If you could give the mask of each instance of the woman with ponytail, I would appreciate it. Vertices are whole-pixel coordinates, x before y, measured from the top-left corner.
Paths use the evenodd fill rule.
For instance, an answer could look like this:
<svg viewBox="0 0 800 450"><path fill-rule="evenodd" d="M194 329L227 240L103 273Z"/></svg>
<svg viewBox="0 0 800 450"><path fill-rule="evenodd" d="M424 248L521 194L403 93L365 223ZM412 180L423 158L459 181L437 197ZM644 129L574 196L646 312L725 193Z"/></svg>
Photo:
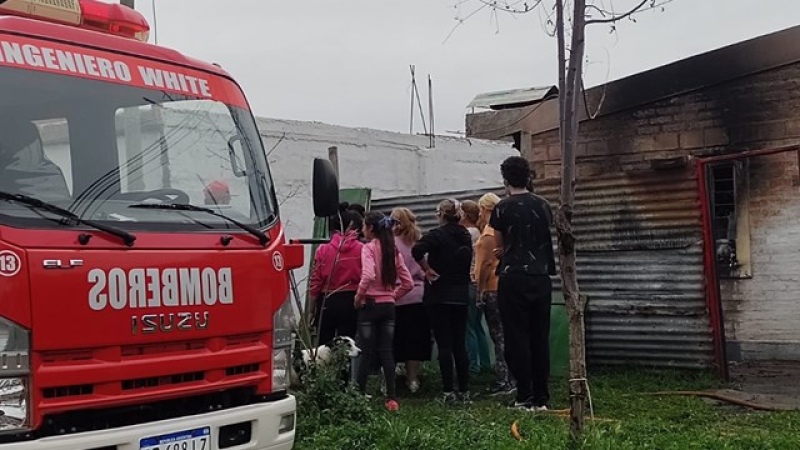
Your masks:
<svg viewBox="0 0 800 450"><path fill-rule="evenodd" d="M328 218L328 226L331 237L329 242L318 247L315 254L313 270L310 277L309 288L311 297L314 301L314 316L316 323L319 343L327 344L337 335L355 338L357 317L354 305L354 300L361 274L361 253L363 245L358 238L358 232L362 227L362 219L356 212L349 210L347 203L341 203L339 209L339 214Z"/></svg>
<svg viewBox="0 0 800 450"><path fill-rule="evenodd" d="M425 271L427 280L423 300L429 313L431 327L436 342L444 392L443 401L446 405L465 404L471 403L469 391L469 360L466 348L466 334L471 265L473 252L471 235L464 226L459 224L463 214L460 204L457 200L445 200L439 203L436 214L440 226L425 234L412 250L412 255ZM453 367L454 363L458 386L458 393L454 391Z"/></svg>
<svg viewBox="0 0 800 450"><path fill-rule="evenodd" d="M413 280L409 271L395 245L393 230L396 220L379 212L369 212L365 218L363 228L364 235L368 242L364 246L361 253L362 274L355 298L355 306L358 311L358 332L359 342L362 347L362 359L358 365L357 381L359 390L365 394L368 375L376 357L380 362L385 379L386 393L386 408L391 411L398 410L395 381L396 376L393 349L395 322L395 301L413 289Z"/></svg>

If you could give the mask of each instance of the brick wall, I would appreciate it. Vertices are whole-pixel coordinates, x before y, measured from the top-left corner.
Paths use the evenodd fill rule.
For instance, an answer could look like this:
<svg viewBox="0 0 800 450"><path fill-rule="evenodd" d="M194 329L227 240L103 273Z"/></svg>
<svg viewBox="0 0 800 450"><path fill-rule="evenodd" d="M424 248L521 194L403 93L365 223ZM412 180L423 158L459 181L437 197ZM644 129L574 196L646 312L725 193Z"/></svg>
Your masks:
<svg viewBox="0 0 800 450"><path fill-rule="evenodd" d="M727 83L582 123L577 151L578 179L622 171L649 170L652 160L686 156L700 156L776 147L800 143L800 64L794 64ZM800 192L798 188L798 162L796 153L752 159L749 172L751 193L749 204L751 219L752 279L722 281L722 292L728 341L733 343L744 359L757 358L800 359L800 219ZM531 147L525 156L531 160L540 179L560 178L560 152L557 129L532 136Z"/></svg>
<svg viewBox="0 0 800 450"><path fill-rule="evenodd" d="M741 359L800 359L800 219L800 198L798 190L798 157L795 152L752 158L749 164L749 204L751 249L752 279L734 280L722 280L721 291L726 320L726 333L729 340L734 342L733 355L741 354Z"/></svg>
<svg viewBox="0 0 800 450"><path fill-rule="evenodd" d="M795 64L680 96L664 100L632 110L605 116L582 123L577 151L579 178L614 171L648 169L651 160L686 155L701 155L761 148L800 142L800 116L794 113L800 110L800 64ZM532 147L527 157L533 161L539 178L558 178L560 169L560 152L557 129L532 136Z"/></svg>

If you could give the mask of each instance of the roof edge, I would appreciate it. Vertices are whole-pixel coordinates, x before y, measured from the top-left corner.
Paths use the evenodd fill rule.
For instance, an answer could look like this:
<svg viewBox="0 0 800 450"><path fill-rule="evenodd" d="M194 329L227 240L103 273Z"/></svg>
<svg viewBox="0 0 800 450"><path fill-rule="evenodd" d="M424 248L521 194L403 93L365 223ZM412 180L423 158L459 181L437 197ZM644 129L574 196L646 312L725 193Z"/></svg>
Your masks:
<svg viewBox="0 0 800 450"><path fill-rule="evenodd" d="M578 118L582 121L588 120L586 99L590 110L596 110L596 105L603 104L595 117L605 116L692 92L748 76L800 62L800 25L735 43L587 89L585 98L579 99ZM499 130L506 135L521 131L530 132L534 135L558 129L558 101L553 99L533 106L512 110L483 112L471 115L487 118L490 113L496 116L489 119L501 122L499 114L508 114L512 111L525 116L524 120L517 120L515 126L507 126L490 133L480 130L473 136L484 137L495 136ZM471 114L466 119L469 126ZM550 102L550 107L543 107Z"/></svg>

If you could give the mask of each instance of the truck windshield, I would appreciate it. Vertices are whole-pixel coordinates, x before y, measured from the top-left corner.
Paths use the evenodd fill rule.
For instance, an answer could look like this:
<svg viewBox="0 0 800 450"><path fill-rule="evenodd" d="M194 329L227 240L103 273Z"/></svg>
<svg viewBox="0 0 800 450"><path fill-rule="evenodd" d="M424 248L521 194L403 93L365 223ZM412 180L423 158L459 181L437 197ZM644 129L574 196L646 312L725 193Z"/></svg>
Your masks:
<svg viewBox="0 0 800 450"><path fill-rule="evenodd" d="M0 191L28 196L57 205L84 219L113 224L117 228L148 230L205 230L231 227L231 223L221 217L191 210L177 212L154 208L130 208L137 204L175 203L200 205L246 224L261 228L269 225L276 216L277 208L264 152L252 115L244 106L234 106L219 100L178 94L161 89L109 82L83 77L4 66L0 71ZM23 227L61 227L60 217L10 201L0 202L0 223ZM240 94L234 82L209 75L217 84ZM187 79L178 80L188 89Z"/></svg>

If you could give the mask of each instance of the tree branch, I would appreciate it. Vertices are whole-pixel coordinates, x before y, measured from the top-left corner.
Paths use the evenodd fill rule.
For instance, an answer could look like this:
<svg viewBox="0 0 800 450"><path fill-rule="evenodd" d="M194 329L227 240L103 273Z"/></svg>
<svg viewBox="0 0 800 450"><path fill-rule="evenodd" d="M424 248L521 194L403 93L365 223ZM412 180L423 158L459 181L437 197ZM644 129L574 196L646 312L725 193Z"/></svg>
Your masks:
<svg viewBox="0 0 800 450"><path fill-rule="evenodd" d="M532 6L525 3L523 9L519 9L513 8L514 5L509 5L506 1L504 4L502 4L495 0L476 0L479 2L497 11L501 11L510 13L515 14L526 14L534 10L541 4L543 0L536 0ZM515 5L520 3L523 1L518 1Z"/></svg>
<svg viewBox="0 0 800 450"><path fill-rule="evenodd" d="M585 25L600 23L613 23L623 19L630 16L640 10L647 2L653 0L642 0L639 4L630 10L625 13L602 19L596 19L586 20Z"/></svg>
<svg viewBox="0 0 800 450"><path fill-rule="evenodd" d="M589 4L586 6L587 10L596 10L600 15L604 17L610 13L610 12L597 6L592 4Z"/></svg>
<svg viewBox="0 0 800 450"><path fill-rule="evenodd" d="M302 187L298 185L293 187L285 194L278 192L277 195L279 198L279 206L283 206L285 202L297 196L300 192Z"/></svg>
<svg viewBox="0 0 800 450"><path fill-rule="evenodd" d="M284 132L280 138L266 154L267 158L272 154L283 141L286 137L286 132Z"/></svg>

